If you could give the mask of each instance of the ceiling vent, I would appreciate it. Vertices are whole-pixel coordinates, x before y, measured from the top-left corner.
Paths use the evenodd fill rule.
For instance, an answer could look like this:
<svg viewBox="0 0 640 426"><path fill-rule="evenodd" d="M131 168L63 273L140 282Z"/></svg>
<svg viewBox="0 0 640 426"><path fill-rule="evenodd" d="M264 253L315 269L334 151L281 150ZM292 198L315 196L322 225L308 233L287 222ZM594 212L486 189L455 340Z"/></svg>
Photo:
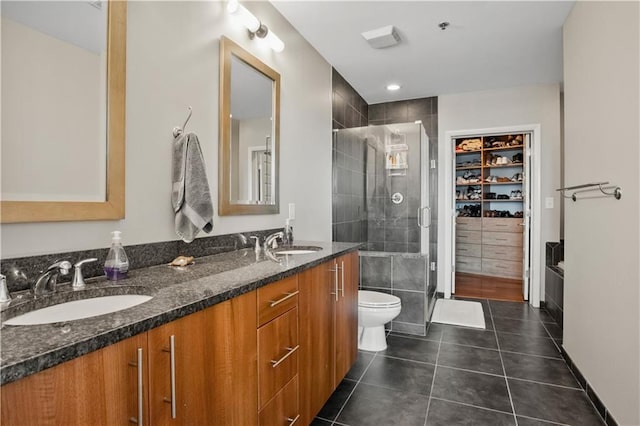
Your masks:
<svg viewBox="0 0 640 426"><path fill-rule="evenodd" d="M400 42L401 39L395 28L390 25L384 27L368 31L362 33L362 35L365 39L372 47L377 49L384 48L396 45Z"/></svg>

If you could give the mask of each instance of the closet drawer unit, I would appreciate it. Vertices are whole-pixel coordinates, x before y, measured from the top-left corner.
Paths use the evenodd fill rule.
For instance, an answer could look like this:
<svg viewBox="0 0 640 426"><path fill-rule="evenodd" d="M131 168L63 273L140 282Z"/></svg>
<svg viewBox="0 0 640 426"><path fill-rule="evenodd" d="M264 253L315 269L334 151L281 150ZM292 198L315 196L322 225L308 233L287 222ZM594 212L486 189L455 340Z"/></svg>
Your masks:
<svg viewBox="0 0 640 426"><path fill-rule="evenodd" d="M460 256L456 256L456 261L455 268L456 272L461 272L476 273L482 271L482 267L481 258L477 257Z"/></svg>
<svg viewBox="0 0 640 426"><path fill-rule="evenodd" d="M298 285L297 274L266 286L259 288L257 292L258 326L261 326L294 307L298 305Z"/></svg>
<svg viewBox="0 0 640 426"><path fill-rule="evenodd" d="M459 232L461 230L470 231L480 231L482 228L482 218L458 217L456 219L456 228Z"/></svg>
<svg viewBox="0 0 640 426"><path fill-rule="evenodd" d="M482 246L479 244L474 244L460 243L455 245L456 253L456 257L460 256L462 257L466 256L475 257L481 257L482 253Z"/></svg>
<svg viewBox="0 0 640 426"><path fill-rule="evenodd" d="M456 230L456 243L478 244L482 244L482 231L468 231Z"/></svg>
<svg viewBox="0 0 640 426"><path fill-rule="evenodd" d="M523 241L523 237L522 233L492 232L482 232L482 245L493 245L515 247L522 247Z"/></svg>
<svg viewBox="0 0 640 426"><path fill-rule="evenodd" d="M490 259L482 259L482 273L488 275L509 278L522 278L522 261L513 261Z"/></svg>
<svg viewBox="0 0 640 426"><path fill-rule="evenodd" d="M299 341L298 336L298 307L290 310L258 329L258 359L259 407L263 407L275 394L297 374L298 370Z"/></svg>
<svg viewBox="0 0 640 426"><path fill-rule="evenodd" d="M264 408L259 412L259 422L260 426L282 426L296 423L300 415L298 391L298 376L295 376L274 398L270 400Z"/></svg>
<svg viewBox="0 0 640 426"><path fill-rule="evenodd" d="M482 223L482 230L486 232L501 232L518 233L522 233L524 229L522 225L524 219L520 218L483 218Z"/></svg>
<svg viewBox="0 0 640 426"><path fill-rule="evenodd" d="M500 260L519 261L523 259L523 252L521 247L498 246L492 245L483 245L482 248L482 255L483 259L495 259Z"/></svg>

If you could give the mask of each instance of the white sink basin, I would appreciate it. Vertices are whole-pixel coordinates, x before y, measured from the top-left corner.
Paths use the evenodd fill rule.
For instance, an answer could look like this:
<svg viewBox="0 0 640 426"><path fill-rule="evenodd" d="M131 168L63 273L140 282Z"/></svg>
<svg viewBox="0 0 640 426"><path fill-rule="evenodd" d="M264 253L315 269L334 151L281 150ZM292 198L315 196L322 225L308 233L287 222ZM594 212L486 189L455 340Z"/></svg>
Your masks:
<svg viewBox="0 0 640 426"><path fill-rule="evenodd" d="M143 303L151 299L153 296L141 295L114 295L86 299L67 302L32 311L22 315L9 319L4 322L5 325L32 325L71 321L107 314L126 309Z"/></svg>
<svg viewBox="0 0 640 426"><path fill-rule="evenodd" d="M306 254L310 254L316 252L316 250L301 249L297 250L293 249L295 250L285 250L277 251L276 254L283 255L287 255Z"/></svg>
<svg viewBox="0 0 640 426"><path fill-rule="evenodd" d="M283 247L274 251L278 255L293 255L310 254L322 250L322 247L312 246L307 246L300 245L296 246Z"/></svg>

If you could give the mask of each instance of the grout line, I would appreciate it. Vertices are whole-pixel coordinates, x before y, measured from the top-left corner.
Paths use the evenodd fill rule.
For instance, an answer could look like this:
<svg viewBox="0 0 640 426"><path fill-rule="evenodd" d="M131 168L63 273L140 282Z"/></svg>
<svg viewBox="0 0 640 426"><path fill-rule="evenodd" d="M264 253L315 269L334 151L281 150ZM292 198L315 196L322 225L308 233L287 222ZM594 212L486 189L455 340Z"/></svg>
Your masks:
<svg viewBox="0 0 640 426"><path fill-rule="evenodd" d="M471 404L447 399L438 397L431 397L434 399L450 403L457 404L470 407L487 411L493 412L510 415L513 414L508 412L475 405ZM517 416L533 420L544 422L555 425L564 426L571 426L564 423L560 423L548 420L529 416L521 415Z"/></svg>
<svg viewBox="0 0 640 426"><path fill-rule="evenodd" d="M356 383L352 390L349 394L340 408L333 421L332 425L337 424L341 424L336 422L338 417L339 417L348 402L358 386L361 382L362 377L363 378L371 364L372 364L378 353L379 352L374 352L373 356L357 380L355 381ZM348 379L352 381L354 380Z"/></svg>
<svg viewBox="0 0 640 426"><path fill-rule="evenodd" d="M507 353L511 353L521 355L531 356L536 357L554 360L563 360L561 353L559 357L554 357L543 355L531 354L529 353L506 350L501 349L501 352Z"/></svg>
<svg viewBox="0 0 640 426"><path fill-rule="evenodd" d="M431 401L432 396L435 383L435 380L438 367L438 361L440 353L440 350L444 333L445 332L441 332L440 340L438 346L438 350L436 358L436 362L434 368L432 381L429 393L428 400L427 409L425 415L425 417L424 426L427 426L427 423L428 417ZM428 333L428 329L427 327L427 331Z"/></svg>
<svg viewBox="0 0 640 426"><path fill-rule="evenodd" d="M458 401L451 400L439 397L431 397L431 399L434 399L450 403L459 404L461 405L470 407L484 410L503 414L512 415L512 413L504 411L489 408L476 405Z"/></svg>
<svg viewBox="0 0 640 426"><path fill-rule="evenodd" d="M399 360L417 363L419 364L435 366L437 364L424 361L417 360L406 358L395 356L380 354L381 357L386 358Z"/></svg>
<svg viewBox="0 0 640 426"><path fill-rule="evenodd" d="M507 376L507 378L520 381L537 384L542 385L551 386L559 388L561 388L569 390L584 391L580 386L578 383L578 387L573 387L551 383L528 379L517 377Z"/></svg>
<svg viewBox="0 0 640 426"><path fill-rule="evenodd" d="M572 426L570 425L565 423L561 423L549 420L536 418L536 417L527 416L523 415L519 415L519 417L522 417L528 419L545 422L550 424L562 426Z"/></svg>
<svg viewBox="0 0 640 426"><path fill-rule="evenodd" d="M495 331L500 333L516 335L520 336L524 336L530 338L535 338L542 339L553 340L555 339L543 336L538 336L527 334L515 333L499 330L495 330Z"/></svg>
<svg viewBox="0 0 640 426"><path fill-rule="evenodd" d="M501 363L504 375L504 378L507 389L515 423L515 426L518 426L518 422L511 392L503 359L502 354L500 351L500 345L498 339L497 332L494 327L496 342ZM488 307L490 315L493 322L493 316L490 303L488 303Z"/></svg>

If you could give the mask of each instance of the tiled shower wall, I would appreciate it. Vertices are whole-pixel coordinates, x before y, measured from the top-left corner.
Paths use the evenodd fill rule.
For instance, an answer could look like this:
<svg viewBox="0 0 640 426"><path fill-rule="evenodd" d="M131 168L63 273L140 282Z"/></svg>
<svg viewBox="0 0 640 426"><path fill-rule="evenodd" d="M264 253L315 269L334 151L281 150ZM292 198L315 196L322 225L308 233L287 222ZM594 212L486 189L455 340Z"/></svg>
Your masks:
<svg viewBox="0 0 640 426"><path fill-rule="evenodd" d="M355 129L351 132L342 132L340 144L334 131L333 144L333 241L366 242L368 249L380 251L361 252L361 286L395 293L403 302L402 314L390 325L396 330L420 335L424 334L424 326L430 315L434 304L437 285L437 270L431 270L430 263L437 262L437 228L438 224L437 209L437 168L430 169L429 192L432 219L429 245L431 257L428 261L418 254L392 252L395 239L399 238L396 232L381 232L369 223L368 210L372 208L371 201L366 198L367 179L379 170L385 171L381 160L370 161L376 152L365 141L365 135ZM404 123L421 120L429 137L429 149L430 159L438 160L437 97L368 105L337 71L333 69L333 129L345 129L371 125ZM407 228L406 246L402 249L408 252L410 236ZM382 268L383 273L378 275L375 268ZM415 185L407 180L406 185ZM413 289L403 288L414 285Z"/></svg>
<svg viewBox="0 0 640 426"><path fill-rule="evenodd" d="M427 313L425 309L427 301L427 258L417 253L394 253L372 252L360 252L361 280L361 289L389 293L401 298L402 307L401 312L397 318L387 325L388 329L399 332L418 335L425 335L426 329Z"/></svg>
<svg viewBox="0 0 640 426"><path fill-rule="evenodd" d="M368 105L364 100L344 79L337 71L333 69L333 132L332 203L332 240L339 242L360 242L367 241L365 182L366 148L361 132L356 130L340 133L340 141L335 130L357 128L368 125Z"/></svg>

